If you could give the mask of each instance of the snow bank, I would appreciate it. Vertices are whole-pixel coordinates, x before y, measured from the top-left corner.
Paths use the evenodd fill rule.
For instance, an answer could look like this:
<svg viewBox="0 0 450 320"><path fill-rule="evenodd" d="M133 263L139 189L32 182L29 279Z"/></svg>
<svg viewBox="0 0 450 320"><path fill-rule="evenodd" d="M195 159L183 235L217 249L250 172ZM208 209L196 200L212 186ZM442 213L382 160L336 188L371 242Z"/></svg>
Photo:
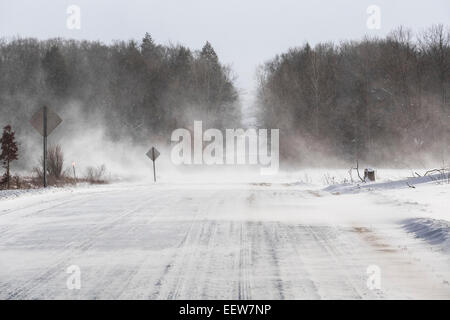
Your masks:
<svg viewBox="0 0 450 320"><path fill-rule="evenodd" d="M66 192L73 192L76 190L82 190L90 187L90 185L86 183L81 183L75 186L53 187L43 188L29 189L7 190L0 190L0 201L5 200L10 200L18 198L40 195L55 194Z"/></svg>
<svg viewBox="0 0 450 320"><path fill-rule="evenodd" d="M436 182L444 182L448 179L446 175L439 174L430 175L421 177L412 177L400 180L383 182L369 182L365 183L353 184L348 183L332 185L325 188L322 190L327 192L343 194L344 193L357 193L362 191L381 190L397 189L406 188L414 188L415 185Z"/></svg>
<svg viewBox="0 0 450 320"><path fill-rule="evenodd" d="M444 253L450 253L450 221L432 219L422 218L417 218L415 219L409 219L405 221L403 227L409 232L414 234L418 238L423 239L431 245L435 245L441 248Z"/></svg>
<svg viewBox="0 0 450 320"><path fill-rule="evenodd" d="M52 192L56 188L50 188L46 189L41 188L37 189L30 189L10 190L1 190L0 193L0 200L3 200L12 199L27 195L34 195Z"/></svg>

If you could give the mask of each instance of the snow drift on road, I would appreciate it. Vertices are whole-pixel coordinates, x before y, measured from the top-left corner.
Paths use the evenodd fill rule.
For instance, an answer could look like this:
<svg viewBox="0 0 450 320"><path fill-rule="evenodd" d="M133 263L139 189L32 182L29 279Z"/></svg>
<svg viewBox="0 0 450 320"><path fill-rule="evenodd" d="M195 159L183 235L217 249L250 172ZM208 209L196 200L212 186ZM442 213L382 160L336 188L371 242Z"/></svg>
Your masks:
<svg viewBox="0 0 450 320"><path fill-rule="evenodd" d="M409 219L404 222L404 227L407 231L412 233L418 238L423 239L432 245L440 247L444 253L450 253L450 221L432 219L422 218L418 218L416 219Z"/></svg>

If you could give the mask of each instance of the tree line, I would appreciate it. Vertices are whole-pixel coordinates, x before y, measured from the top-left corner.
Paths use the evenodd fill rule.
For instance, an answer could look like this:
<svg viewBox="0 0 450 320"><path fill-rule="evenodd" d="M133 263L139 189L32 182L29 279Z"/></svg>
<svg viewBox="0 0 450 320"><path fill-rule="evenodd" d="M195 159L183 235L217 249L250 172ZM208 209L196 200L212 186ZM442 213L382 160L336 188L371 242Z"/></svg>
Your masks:
<svg viewBox="0 0 450 320"><path fill-rule="evenodd" d="M0 39L0 102L1 126L13 122L19 134L23 126L28 126L27 121L35 110L45 104L59 112L68 107L70 102L75 102L81 106L81 115L84 120L100 119L110 136L114 138L125 135L138 139L148 139L153 136L171 136L167 133L179 127L192 126L192 119L202 120L212 126L220 128L240 121L240 109L238 94L230 68L222 64L211 44L207 41L201 50L192 50L182 45L162 45L156 43L148 32L141 41L117 41L109 45L95 41L83 41L56 39L42 41L30 38Z"/></svg>
<svg viewBox="0 0 450 320"><path fill-rule="evenodd" d="M435 25L417 35L401 26L384 38L366 37L359 41L347 41L339 43L319 43L312 48L308 43L277 56L260 67L258 74L258 91L257 102L260 125L272 128L280 128L280 151L282 157L300 163L314 164L328 155L347 161L363 160L376 164L402 165L423 163L430 154L436 160L448 161L450 130L450 30L441 25Z"/></svg>

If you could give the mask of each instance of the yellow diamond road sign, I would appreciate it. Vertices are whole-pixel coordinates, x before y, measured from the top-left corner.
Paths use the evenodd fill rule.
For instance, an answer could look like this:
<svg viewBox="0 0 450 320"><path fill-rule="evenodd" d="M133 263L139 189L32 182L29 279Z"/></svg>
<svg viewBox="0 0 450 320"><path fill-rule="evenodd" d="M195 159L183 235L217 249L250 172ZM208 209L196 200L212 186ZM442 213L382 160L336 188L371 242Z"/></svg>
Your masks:
<svg viewBox="0 0 450 320"><path fill-rule="evenodd" d="M153 161L154 161L159 157L160 153L156 148L152 147L147 153L146 155Z"/></svg>
<svg viewBox="0 0 450 320"><path fill-rule="evenodd" d="M30 121L31 125L43 136L44 136L44 109L46 109L47 123L47 136L51 134L53 131L62 121L58 114L57 114L49 108L47 107L43 107L35 113Z"/></svg>

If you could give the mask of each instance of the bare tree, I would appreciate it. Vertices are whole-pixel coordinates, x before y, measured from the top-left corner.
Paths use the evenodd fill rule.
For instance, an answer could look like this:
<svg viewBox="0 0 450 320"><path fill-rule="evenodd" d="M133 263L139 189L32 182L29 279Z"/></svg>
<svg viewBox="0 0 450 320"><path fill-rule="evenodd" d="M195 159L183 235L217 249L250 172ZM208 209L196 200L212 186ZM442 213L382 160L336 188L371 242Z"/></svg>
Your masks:
<svg viewBox="0 0 450 320"><path fill-rule="evenodd" d="M260 122L266 126L282 128L284 137L280 144L281 156L287 158L294 156L295 160L317 161L314 147L352 162L358 159L362 161L369 160L373 163L384 161L400 164L407 158L418 163L424 154L431 154L437 159L444 148L449 149L448 139L450 135L450 106L448 102L450 51L449 32L439 25L429 29L415 42L413 32L400 26L384 38L365 38L361 41L342 42L338 45L323 43L312 48L307 44L301 47L293 48L267 62L259 68L258 99ZM301 148L292 151L296 144ZM306 141L302 145L296 141Z"/></svg>

